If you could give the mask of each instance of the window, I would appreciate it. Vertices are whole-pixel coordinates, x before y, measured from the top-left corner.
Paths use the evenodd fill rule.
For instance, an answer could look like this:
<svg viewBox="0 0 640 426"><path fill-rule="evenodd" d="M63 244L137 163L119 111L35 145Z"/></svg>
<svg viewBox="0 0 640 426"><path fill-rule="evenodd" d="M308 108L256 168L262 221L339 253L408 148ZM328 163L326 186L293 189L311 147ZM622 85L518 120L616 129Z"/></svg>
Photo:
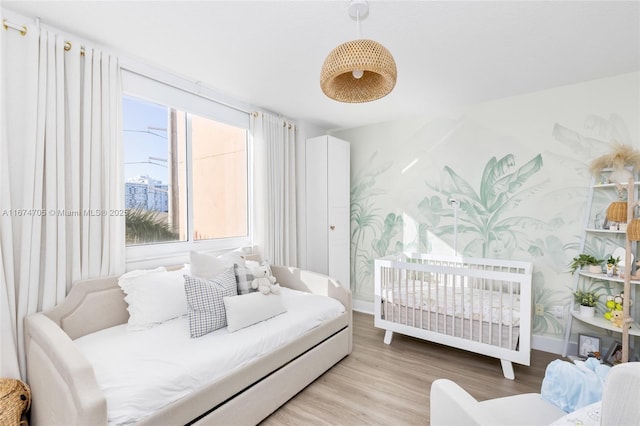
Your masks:
<svg viewBox="0 0 640 426"><path fill-rule="evenodd" d="M231 111L231 115L220 114L221 105L157 82L136 75L129 79L122 78L126 94L123 99L123 130L126 224L126 244L131 249L144 247L147 254L150 249L168 245L175 251L175 244L182 244L187 251L195 243L219 249L249 244L249 176L248 115L238 121L237 111ZM149 91L147 86L152 87L151 96L145 96Z"/></svg>

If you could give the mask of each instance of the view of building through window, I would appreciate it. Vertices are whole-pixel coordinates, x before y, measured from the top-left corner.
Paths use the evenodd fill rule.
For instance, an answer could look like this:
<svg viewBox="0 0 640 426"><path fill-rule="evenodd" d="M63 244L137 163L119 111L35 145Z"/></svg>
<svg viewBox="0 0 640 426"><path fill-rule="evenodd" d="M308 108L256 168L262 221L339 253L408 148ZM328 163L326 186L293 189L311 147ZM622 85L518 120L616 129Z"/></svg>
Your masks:
<svg viewBox="0 0 640 426"><path fill-rule="evenodd" d="M248 232L247 130L242 129L192 114L127 96L123 100L123 134L125 173L126 240L128 245L144 244L174 241L189 241L246 236Z"/></svg>

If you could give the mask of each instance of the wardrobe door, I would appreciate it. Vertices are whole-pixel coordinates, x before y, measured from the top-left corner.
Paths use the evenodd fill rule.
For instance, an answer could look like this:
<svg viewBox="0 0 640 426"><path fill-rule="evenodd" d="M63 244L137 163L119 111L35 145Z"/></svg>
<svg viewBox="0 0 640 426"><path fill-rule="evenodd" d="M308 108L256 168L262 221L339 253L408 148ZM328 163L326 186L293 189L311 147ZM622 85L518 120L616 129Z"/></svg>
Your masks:
<svg viewBox="0 0 640 426"><path fill-rule="evenodd" d="M307 221L306 244L307 269L326 274L338 280L345 288L349 288L350 278L350 150L349 143L330 136L307 139L305 168L306 184L306 211Z"/></svg>
<svg viewBox="0 0 640 426"><path fill-rule="evenodd" d="M328 211L328 275L339 280L345 288L350 288L350 183L350 148L349 143L329 136L328 141L328 201L327 205Z"/></svg>

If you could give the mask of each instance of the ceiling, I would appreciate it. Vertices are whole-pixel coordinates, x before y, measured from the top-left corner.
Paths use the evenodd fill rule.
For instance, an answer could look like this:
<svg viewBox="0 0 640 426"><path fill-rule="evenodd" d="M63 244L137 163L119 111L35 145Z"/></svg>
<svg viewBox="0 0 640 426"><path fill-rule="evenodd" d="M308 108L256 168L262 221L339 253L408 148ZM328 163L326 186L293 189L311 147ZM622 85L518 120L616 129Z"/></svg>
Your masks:
<svg viewBox="0 0 640 426"><path fill-rule="evenodd" d="M304 120L328 130L350 128L417 115L427 115L490 100L640 70L640 1L370 1L370 16L361 25L362 37L374 39L388 48L395 57L399 79L392 93L377 101L361 104L343 104L324 97L319 85L320 68L327 54L338 44L356 38L356 24L347 14L348 1L5 1L2 6L29 17L40 17L42 22L150 64L161 66L239 101L280 114L290 119Z"/></svg>

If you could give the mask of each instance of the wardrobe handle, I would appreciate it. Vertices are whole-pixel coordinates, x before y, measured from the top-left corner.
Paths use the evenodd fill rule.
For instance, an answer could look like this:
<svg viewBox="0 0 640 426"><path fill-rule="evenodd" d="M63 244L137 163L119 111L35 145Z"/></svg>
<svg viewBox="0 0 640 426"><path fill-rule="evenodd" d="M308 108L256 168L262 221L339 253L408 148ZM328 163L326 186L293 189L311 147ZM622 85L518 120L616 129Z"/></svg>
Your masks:
<svg viewBox="0 0 640 426"><path fill-rule="evenodd" d="M334 225L330 225L330 230L333 230L331 231L335 230L335 226Z"/></svg>

